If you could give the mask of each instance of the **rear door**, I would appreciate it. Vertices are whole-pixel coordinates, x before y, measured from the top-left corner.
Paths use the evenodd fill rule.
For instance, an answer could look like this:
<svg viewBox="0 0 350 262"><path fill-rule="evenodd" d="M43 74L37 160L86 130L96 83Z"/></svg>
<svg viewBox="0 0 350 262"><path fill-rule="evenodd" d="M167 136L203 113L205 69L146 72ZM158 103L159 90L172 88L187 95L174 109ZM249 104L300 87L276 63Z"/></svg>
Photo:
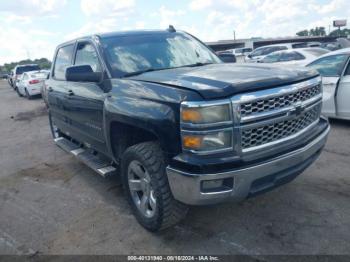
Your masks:
<svg viewBox="0 0 350 262"><path fill-rule="evenodd" d="M72 65L72 61L75 44L73 43L63 46L62 46L57 49L53 67L50 76L50 78L47 82L47 86L49 107L50 113L58 128L62 131L69 135L70 135L70 128L69 111L68 113L65 100L68 93L66 82L65 73L66 68Z"/></svg>
<svg viewBox="0 0 350 262"><path fill-rule="evenodd" d="M103 116L104 102L106 95L101 87L102 83L88 82L71 82L67 82L68 91L67 106L70 113L72 129L80 142L84 142L89 146L103 153L107 152L107 148L105 142L103 120ZM101 60L98 55L97 49L93 43L89 41L81 41L77 43L74 65L89 65L94 72L103 72Z"/></svg>

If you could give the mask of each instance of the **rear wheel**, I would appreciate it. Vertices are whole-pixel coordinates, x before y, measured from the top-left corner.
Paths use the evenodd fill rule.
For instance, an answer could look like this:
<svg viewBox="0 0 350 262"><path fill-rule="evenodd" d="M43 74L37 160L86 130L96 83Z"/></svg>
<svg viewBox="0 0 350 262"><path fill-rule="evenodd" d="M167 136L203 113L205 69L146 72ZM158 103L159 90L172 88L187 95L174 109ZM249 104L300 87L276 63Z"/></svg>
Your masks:
<svg viewBox="0 0 350 262"><path fill-rule="evenodd" d="M18 88L16 88L16 91L19 97L20 97L24 96L20 93Z"/></svg>
<svg viewBox="0 0 350 262"><path fill-rule="evenodd" d="M32 98L27 89L25 89L26 98L29 100Z"/></svg>
<svg viewBox="0 0 350 262"><path fill-rule="evenodd" d="M122 166L123 184L127 194L128 200L132 208L134 214L140 224L147 229L151 231L158 231L174 225L180 221L187 213L188 207L174 199L170 189L165 171L165 160L160 146L155 142L146 142L132 146L125 151L122 160Z"/></svg>

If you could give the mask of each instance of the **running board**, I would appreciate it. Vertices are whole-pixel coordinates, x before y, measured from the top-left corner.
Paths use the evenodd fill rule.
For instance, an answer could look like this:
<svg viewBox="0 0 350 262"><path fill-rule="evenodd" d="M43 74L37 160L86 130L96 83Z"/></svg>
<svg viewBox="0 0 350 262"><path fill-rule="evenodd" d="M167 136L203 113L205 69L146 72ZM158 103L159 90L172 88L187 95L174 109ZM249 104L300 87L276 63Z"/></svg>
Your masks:
<svg viewBox="0 0 350 262"><path fill-rule="evenodd" d="M89 167L95 171L99 174L104 177L115 175L117 171L118 170L109 163L109 162L102 160L98 157L68 140L62 137L54 139L54 142L61 148L65 151L72 154Z"/></svg>

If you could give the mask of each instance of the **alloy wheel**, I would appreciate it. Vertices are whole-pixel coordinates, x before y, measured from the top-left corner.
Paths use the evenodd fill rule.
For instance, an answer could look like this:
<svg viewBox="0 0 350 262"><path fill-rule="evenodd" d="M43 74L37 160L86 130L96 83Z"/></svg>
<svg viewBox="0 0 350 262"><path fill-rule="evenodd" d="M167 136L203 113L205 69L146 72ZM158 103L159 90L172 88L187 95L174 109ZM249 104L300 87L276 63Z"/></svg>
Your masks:
<svg viewBox="0 0 350 262"><path fill-rule="evenodd" d="M130 162L128 169L128 183L131 195L134 203L143 216L150 218L155 215L157 205L156 200L155 193L153 189L151 184L151 180L150 176L147 171L141 163L136 160Z"/></svg>

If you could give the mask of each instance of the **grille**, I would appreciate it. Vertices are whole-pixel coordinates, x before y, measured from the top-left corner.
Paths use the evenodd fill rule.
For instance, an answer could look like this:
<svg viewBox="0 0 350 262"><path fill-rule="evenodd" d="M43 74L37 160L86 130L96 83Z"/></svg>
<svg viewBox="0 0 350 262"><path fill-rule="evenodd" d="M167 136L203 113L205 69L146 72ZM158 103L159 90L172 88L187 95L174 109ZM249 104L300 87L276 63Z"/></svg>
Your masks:
<svg viewBox="0 0 350 262"><path fill-rule="evenodd" d="M252 115L250 114L265 112L285 107L295 103L299 101L305 101L321 93L321 85L315 85L315 86L292 93L284 95L278 96L268 99L263 99L252 102L246 103L241 104L241 108L240 112L242 117Z"/></svg>
<svg viewBox="0 0 350 262"><path fill-rule="evenodd" d="M304 113L298 117L293 119L266 125L255 128L250 129L242 130L242 149L245 149L258 146L285 138L294 134L302 130L314 122L319 118L320 110L320 105L314 107L310 110Z"/></svg>

